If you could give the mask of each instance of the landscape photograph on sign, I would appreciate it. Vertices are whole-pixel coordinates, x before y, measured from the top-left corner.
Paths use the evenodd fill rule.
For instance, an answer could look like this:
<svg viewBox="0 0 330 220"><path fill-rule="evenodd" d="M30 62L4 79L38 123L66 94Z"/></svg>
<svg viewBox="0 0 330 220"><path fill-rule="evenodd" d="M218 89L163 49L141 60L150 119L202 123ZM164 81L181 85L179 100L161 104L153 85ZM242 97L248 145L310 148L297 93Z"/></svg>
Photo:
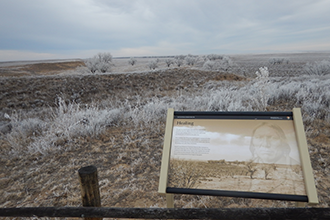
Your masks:
<svg viewBox="0 0 330 220"><path fill-rule="evenodd" d="M288 118L288 120L258 120L224 119L174 119L173 125L170 164L168 187L177 188L237 191L244 192L252 192L297 195L306 195L302 169L293 121Z"/></svg>

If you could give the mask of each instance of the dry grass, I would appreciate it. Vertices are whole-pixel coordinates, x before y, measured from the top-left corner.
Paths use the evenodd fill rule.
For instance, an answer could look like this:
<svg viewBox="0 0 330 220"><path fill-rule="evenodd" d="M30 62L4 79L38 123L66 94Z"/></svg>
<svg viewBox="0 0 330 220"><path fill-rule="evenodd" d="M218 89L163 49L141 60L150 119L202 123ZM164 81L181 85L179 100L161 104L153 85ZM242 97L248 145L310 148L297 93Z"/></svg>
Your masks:
<svg viewBox="0 0 330 220"><path fill-rule="evenodd" d="M40 63L25 65L20 65L6 66L0 67L0 76L5 77L13 77L30 76L49 75L53 75L61 73L67 71L74 70L78 67L82 66L84 67L85 65L83 61L72 61L68 62L64 62L46 63Z"/></svg>
<svg viewBox="0 0 330 220"><path fill-rule="evenodd" d="M127 64L127 60L121 60L123 67L117 65L113 68L118 68L115 74L100 74L92 75L69 72L61 75L12 77L0 77L0 92L1 99L0 126L2 134L0 140L0 207L43 206L81 206L77 170L83 166L94 165L98 168L102 205L120 207L166 207L165 199L157 194L166 112L167 107L173 107L177 110L230 111L257 111L260 107L260 93L254 80L254 73L270 59L247 62L241 57L235 58L238 74L227 73L216 71L212 72L193 67L172 68L146 72L146 68L141 64L137 70ZM330 133L329 98L329 76L315 77L301 76L302 72L290 71L295 77L282 76L287 70L288 66L284 66L279 72L275 72L270 68L270 79L264 91L268 98L266 111L289 111L294 107L301 107L303 111L304 121L320 203L317 207L328 207L330 203L329 194L330 187L329 152ZM175 207L293 207L293 202L272 201L234 198L224 198L204 196L175 195ZM108 118L105 112L118 111L115 122L104 123L96 120L94 126L90 127L92 118ZM289 65L300 65L300 71L309 60L296 62L291 59ZM43 151L26 150L38 145L46 147ZM39 64L40 74L48 69ZM131 73L117 73L124 68ZM58 101L59 97L64 100L61 105ZM91 129L89 133L80 133ZM45 142L47 136L51 142Z"/></svg>

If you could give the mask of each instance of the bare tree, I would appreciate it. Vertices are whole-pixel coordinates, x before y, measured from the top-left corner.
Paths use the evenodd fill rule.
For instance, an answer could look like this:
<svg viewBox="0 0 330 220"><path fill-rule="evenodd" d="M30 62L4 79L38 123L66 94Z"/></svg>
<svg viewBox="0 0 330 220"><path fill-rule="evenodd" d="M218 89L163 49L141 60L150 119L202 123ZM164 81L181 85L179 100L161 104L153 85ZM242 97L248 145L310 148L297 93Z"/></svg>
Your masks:
<svg viewBox="0 0 330 220"><path fill-rule="evenodd" d="M180 160L171 160L170 167L170 178L169 180L170 184L176 187L183 188L192 188L197 186L199 182L202 172L196 163L190 161Z"/></svg>
<svg viewBox="0 0 330 220"><path fill-rule="evenodd" d="M276 165L274 164L264 164L262 168L261 168L264 172L264 176L266 181L267 180L270 173L271 174L275 169L276 171Z"/></svg>
<svg viewBox="0 0 330 220"><path fill-rule="evenodd" d="M255 164L253 160L249 160L249 161L245 163L245 166L247 167L245 167L248 173L250 173L250 178L253 179L253 174L257 171L257 167L256 162Z"/></svg>

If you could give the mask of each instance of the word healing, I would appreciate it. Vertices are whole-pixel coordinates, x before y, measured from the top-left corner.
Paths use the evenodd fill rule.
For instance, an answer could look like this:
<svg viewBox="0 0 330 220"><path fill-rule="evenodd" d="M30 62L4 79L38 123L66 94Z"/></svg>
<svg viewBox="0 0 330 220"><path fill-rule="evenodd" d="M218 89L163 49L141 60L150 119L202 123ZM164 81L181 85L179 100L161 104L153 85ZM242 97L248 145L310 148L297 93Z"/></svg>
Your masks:
<svg viewBox="0 0 330 220"><path fill-rule="evenodd" d="M182 121L177 121L177 125L187 125L194 126L194 122Z"/></svg>

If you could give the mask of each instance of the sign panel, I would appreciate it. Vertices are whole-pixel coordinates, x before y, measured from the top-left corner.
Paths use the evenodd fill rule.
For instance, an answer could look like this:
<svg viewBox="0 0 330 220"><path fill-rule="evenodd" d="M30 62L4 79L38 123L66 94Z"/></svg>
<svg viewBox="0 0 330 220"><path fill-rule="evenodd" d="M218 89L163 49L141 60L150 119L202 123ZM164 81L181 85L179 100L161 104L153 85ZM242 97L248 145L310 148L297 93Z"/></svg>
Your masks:
<svg viewBox="0 0 330 220"><path fill-rule="evenodd" d="M299 141L301 134L297 134L297 123L294 123L294 116L292 112L174 112L172 109L173 115L167 118L171 128L167 126L165 138L169 146L164 148L161 176L160 181L167 181L159 188L160 193L182 193L204 195L213 195L268 199L274 199L318 203L317 199L314 180L306 185L306 179L313 178L311 171L301 165L308 163L310 168L309 154L303 155ZM311 194L309 199L308 192Z"/></svg>

